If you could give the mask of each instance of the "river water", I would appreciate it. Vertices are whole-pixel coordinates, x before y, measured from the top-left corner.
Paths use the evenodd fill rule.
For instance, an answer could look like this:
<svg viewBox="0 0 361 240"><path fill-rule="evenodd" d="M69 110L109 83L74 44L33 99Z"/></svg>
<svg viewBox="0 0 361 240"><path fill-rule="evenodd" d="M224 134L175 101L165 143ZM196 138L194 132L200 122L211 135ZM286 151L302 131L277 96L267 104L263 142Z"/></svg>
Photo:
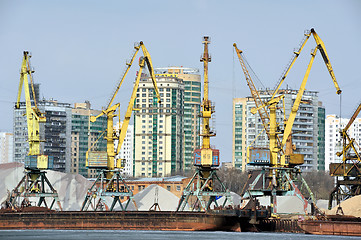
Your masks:
<svg viewBox="0 0 361 240"><path fill-rule="evenodd" d="M48 239L53 240L90 240L94 239L99 240L107 239L118 240L169 240L167 239L174 240L182 239L191 240L234 240L238 239L243 240L271 240L275 239L280 240L295 240L318 239L322 240L335 239L361 239L356 237L338 236L316 235L282 233L274 233L232 232L195 232L173 231L135 231L113 230L0 230L0 239L9 240L36 240Z"/></svg>

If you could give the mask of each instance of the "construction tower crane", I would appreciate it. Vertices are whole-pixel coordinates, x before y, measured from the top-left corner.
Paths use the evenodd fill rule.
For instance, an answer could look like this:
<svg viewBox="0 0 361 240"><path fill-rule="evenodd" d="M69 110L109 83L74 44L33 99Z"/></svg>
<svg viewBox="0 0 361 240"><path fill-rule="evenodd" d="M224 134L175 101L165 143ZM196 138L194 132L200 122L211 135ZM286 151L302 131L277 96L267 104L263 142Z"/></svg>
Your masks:
<svg viewBox="0 0 361 240"><path fill-rule="evenodd" d="M37 199L37 206L44 206L51 209L56 201L57 202L59 209L62 209L61 205L59 201L57 192L52 185L46 176L46 169L51 169L53 165L53 157L42 154L40 143L42 142L40 135L40 124L44 124L46 121L45 113L41 112L37 105L32 76L34 72L31 67L30 62L31 55L28 51L24 51L20 75L20 81L15 109L20 109L20 103L22 90L24 85L26 117L28 132L29 152L24 161L25 173L23 177L17 185L11 192L6 203L7 207L16 208L18 207L31 206L29 198L31 197ZM46 202L50 197L52 201L50 205Z"/></svg>
<svg viewBox="0 0 361 240"><path fill-rule="evenodd" d="M313 195L301 175L301 171L293 167L304 163L304 156L301 154L293 154L292 146L290 143L291 130L302 98L309 75L317 50L320 50L321 54L335 86L337 95L341 93L340 89L337 82L324 45L322 41L312 28L310 32L314 37L318 46L311 52L311 59L292 108L289 117L284 122L284 132L277 130L279 125L276 120L276 106L284 96L274 97L279 93L279 89L310 35L306 33L306 38L301 42L301 46L288 66L276 88L269 102L257 107L251 111L254 114L258 110L266 107L270 110L269 117L269 155L269 160L265 165L270 167L264 167L261 173L256 176L251 176L247 184L251 187L245 193L246 196L256 196L271 195L271 202L273 206L273 212L276 213L275 198L278 195L294 195L299 196L304 203L305 211L307 206L305 199L294 182L301 181L302 187L305 186L314 202ZM264 181L261 188L255 188L256 184L262 178L268 178L268 181ZM240 56L241 51L236 48L234 43L241 62L242 60ZM283 134L281 143L276 141Z"/></svg>
<svg viewBox="0 0 361 240"><path fill-rule="evenodd" d="M210 44L210 40L208 36L203 36L204 51L200 60L203 64L204 74L204 78L203 99L201 107L201 112L200 116L203 120L201 137L202 135L202 145L201 149L194 149L194 165L197 169L193 176L186 187L183 192L176 211L183 211L188 204L189 210L208 211L213 202L217 208L219 206L216 200L217 197L224 197L222 207L226 207L226 203L233 204L230 193L226 188L217 175L217 170L219 166L219 149L213 149L210 144L210 138L216 135L210 128L210 120L215 111L214 106L209 98L208 63L212 61L208 51L208 44ZM215 191L214 186L217 182L220 187L220 191ZM190 204L190 200L194 200L194 202Z"/></svg>
<svg viewBox="0 0 361 240"><path fill-rule="evenodd" d="M88 191L82 206L81 211L87 210L91 205L94 210L102 210L104 209L112 211L118 202L122 210L126 210L129 204L133 199L133 194L131 190L126 184L121 175L120 169L124 168L121 159L115 159L119 152L124 141L131 116L133 111L135 111L134 104L141 76L145 65L147 65L153 85L159 103L160 101L160 97L150 55L142 41L134 46L135 50L129 63L127 63L127 67L108 104L108 108L104 110L97 116L91 116L89 121L94 122L102 115L107 115L107 130L106 128L107 151L105 152L92 151L89 149L87 153L87 160L86 165L90 168L95 168L101 170L95 182ZM143 55L139 60L139 69L130 99L120 131L118 133L114 128L114 117L119 116L114 112L121 107L119 103L112 105L117 94L137 54L140 49L142 49ZM109 209L106 203L106 198L114 198ZM127 199L125 206L121 203L122 197ZM116 140L118 143L116 150L114 147Z"/></svg>
<svg viewBox="0 0 361 240"><path fill-rule="evenodd" d="M361 162L360 147L358 143L354 139L349 136L348 131L350 127L353 123L361 110L361 103L360 103L352 116L349 121L345 128L340 130L340 134L342 139L342 151L336 153L337 157L342 157L342 163L331 163L329 167L330 171L330 175L336 177L336 186L331 193L329 199L329 209L333 208L332 207L332 203L335 199L338 206L341 201L345 200L356 195L361 195Z"/></svg>

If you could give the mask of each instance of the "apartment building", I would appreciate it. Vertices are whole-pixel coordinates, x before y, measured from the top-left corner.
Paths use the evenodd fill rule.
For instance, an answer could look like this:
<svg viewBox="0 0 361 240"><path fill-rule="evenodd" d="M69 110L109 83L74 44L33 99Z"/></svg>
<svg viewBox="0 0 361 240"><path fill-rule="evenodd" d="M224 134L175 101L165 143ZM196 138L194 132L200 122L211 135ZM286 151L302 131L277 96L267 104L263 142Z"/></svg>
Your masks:
<svg viewBox="0 0 361 240"><path fill-rule="evenodd" d="M158 103L151 79L145 73L141 79L136 98L136 107L141 110L134 113L134 146L133 175L136 177L146 177L169 176L181 171L183 166L183 142L184 130L183 126L184 106L184 83L182 79L170 76L157 76L157 82L162 103Z"/></svg>
<svg viewBox="0 0 361 240"><path fill-rule="evenodd" d="M99 110L95 110L91 109L91 105L89 101L85 101L84 103L75 103L72 110L71 123L71 173L78 173L84 176L84 177L93 178L97 176L97 172L96 169L88 169L86 166L86 152L90 149L97 151L106 151L106 140L104 139L106 127L107 127L106 117L105 115L98 117L95 122L90 122L90 116L97 116L102 112Z"/></svg>
<svg viewBox="0 0 361 240"><path fill-rule="evenodd" d="M342 161L342 157L343 156L339 157L335 154L342 151L342 136L340 133L341 130L346 127L350 119L346 118L341 118L335 115L327 115L325 123L325 168L328 172L330 163L339 163ZM361 118L356 118L353 123L349 128L348 133L349 137L355 139L356 144L355 145L359 152L360 150L358 145L361 141Z"/></svg>
<svg viewBox="0 0 361 240"><path fill-rule="evenodd" d="M182 167L184 172L189 172L194 170L193 163L193 150L199 148L200 144L200 136L199 136L201 124L200 114L201 102L201 76L198 69L194 68L176 67L166 67L164 68L156 68L155 71L157 77L176 77L182 80L184 84L183 121L183 130L184 134L183 139L183 165Z"/></svg>
<svg viewBox="0 0 361 240"><path fill-rule="evenodd" d="M71 107L69 103L62 103L55 100L46 100L44 99L37 102L38 108L45 113L46 121L45 125L40 125L40 137L44 142L40 144L43 154L54 157L53 169L57 171L70 172L70 159L71 151L70 153L71 141ZM13 127L14 135L14 161L24 163L25 156L27 156L29 149L29 145L27 141L28 131L27 127L26 110L25 102L20 102L20 109L14 109L14 123Z"/></svg>
<svg viewBox="0 0 361 240"><path fill-rule="evenodd" d="M305 171L320 170L324 169L324 153L325 140L323 137L324 127L324 118L325 110L318 98L317 92L311 91L305 91L294 122L292 138L297 150L293 152L304 154L305 163L299 167ZM252 97L246 98L238 98L233 100L233 158L232 160L234 167L244 170L247 165L247 147L251 146L256 147L269 147L267 134L263 131L264 127L258 113L254 115L250 112L255 105ZM279 94L284 94L285 96L278 105L279 109L276 114L280 129L283 129L284 120L284 116L288 117L290 113L298 91L287 89L285 90L279 90ZM259 90L262 101L267 102L271 95L266 91Z"/></svg>

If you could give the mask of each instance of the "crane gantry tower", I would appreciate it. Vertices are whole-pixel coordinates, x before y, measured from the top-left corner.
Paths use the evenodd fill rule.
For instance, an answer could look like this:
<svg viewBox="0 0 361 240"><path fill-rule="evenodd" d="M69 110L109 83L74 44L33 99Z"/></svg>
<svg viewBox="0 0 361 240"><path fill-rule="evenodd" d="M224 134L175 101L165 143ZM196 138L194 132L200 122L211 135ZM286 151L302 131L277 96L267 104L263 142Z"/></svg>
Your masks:
<svg viewBox="0 0 361 240"><path fill-rule="evenodd" d="M35 94L32 75L34 72L31 67L30 62L31 55L28 51L24 51L20 75L20 81L15 109L20 109L20 104L22 89L24 87L26 114L29 148L28 156L24 160L25 173L23 177L17 185L11 192L6 202L7 207L15 208L31 206L31 202L28 198L37 199L37 206L44 206L51 209L56 201L60 210L62 209L57 192L46 176L46 169L51 169L53 165L53 157L42 154L40 143L42 142L40 135L40 124L43 124L47 121L45 115L38 107ZM47 201L49 198L53 200L49 205Z"/></svg>
<svg viewBox="0 0 361 240"><path fill-rule="evenodd" d="M216 135L210 128L210 120L215 111L214 106L209 98L208 63L212 61L208 51L208 44L210 44L210 40L208 36L203 36L204 51L200 60L204 66L204 81L203 98L200 117L202 118L202 132L200 135L202 138L202 144L201 149L194 149L194 166L196 167L196 171L183 192L176 211L183 211L188 203L190 210L206 211L210 210L211 203L214 203L217 207L219 206L216 200L217 197L224 197L222 207L225 207L227 202L229 204L233 204L231 199L230 192L226 188L217 175L217 171L219 166L219 150L211 147L210 142L210 138ZM219 185L219 190L215 191L214 186L218 183ZM195 201L191 205L189 200L193 197Z"/></svg>

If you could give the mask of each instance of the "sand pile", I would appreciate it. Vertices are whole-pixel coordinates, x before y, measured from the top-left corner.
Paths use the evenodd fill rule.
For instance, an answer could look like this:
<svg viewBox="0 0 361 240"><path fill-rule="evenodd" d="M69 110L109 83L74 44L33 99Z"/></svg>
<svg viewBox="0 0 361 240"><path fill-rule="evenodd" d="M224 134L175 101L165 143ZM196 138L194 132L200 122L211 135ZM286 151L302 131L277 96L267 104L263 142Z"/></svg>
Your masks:
<svg viewBox="0 0 361 240"><path fill-rule="evenodd" d="M357 217L361 217L361 195L359 195L348 199L340 203L340 205L343 211L344 215L348 215ZM339 205L336 206L330 210L326 211L326 214L333 215L335 215L337 211Z"/></svg>
<svg viewBox="0 0 361 240"><path fill-rule="evenodd" d="M78 174L57 172L51 170L47 170L47 177L55 189L57 190L59 199L63 209L67 211L80 210L82 204L84 200L87 189L92 185L87 179L82 176ZM12 191L20 181L24 175L24 169L22 164L18 163L9 163L7 164L0 164L0 204L7 199L8 193ZM35 202L37 200L29 198L31 202ZM54 208L58 210L58 207L55 203ZM50 204L51 200L50 199L46 201Z"/></svg>
<svg viewBox="0 0 361 240"><path fill-rule="evenodd" d="M157 202L162 212L163 211L175 211L177 208L179 202L179 198L175 195L169 191L155 184L153 184L138 193L134 196L134 199L137 205L139 211L148 211L152 205L156 202Z"/></svg>

